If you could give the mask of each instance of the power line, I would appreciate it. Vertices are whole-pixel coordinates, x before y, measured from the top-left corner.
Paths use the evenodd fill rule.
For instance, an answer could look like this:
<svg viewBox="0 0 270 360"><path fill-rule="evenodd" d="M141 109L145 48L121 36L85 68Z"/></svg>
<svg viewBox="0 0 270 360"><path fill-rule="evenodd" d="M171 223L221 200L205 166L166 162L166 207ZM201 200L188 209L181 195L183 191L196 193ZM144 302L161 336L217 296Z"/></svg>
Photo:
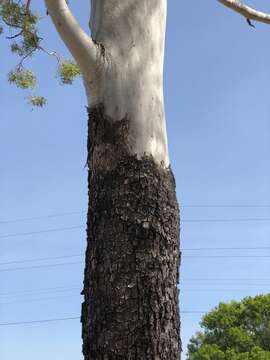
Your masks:
<svg viewBox="0 0 270 360"><path fill-rule="evenodd" d="M0 273L3 272L15 271L28 270L44 268L49 268L54 267L65 266L81 264L83 263L81 260L80 262L76 262L62 263L56 264L42 265L36 266L22 267L14 268L0 269Z"/></svg>
<svg viewBox="0 0 270 360"><path fill-rule="evenodd" d="M236 222L266 222L270 221L270 218L247 218L231 219L221 218L219 219L185 219L181 220L181 223L216 223L223 222L227 223ZM77 225L79 226L66 227L50 229L47 229L38 231L24 232L20 233L8 234L0 235L0 238L18 237L25 236L40 234L44 233L59 232L77 229L80 229L85 228L86 225Z"/></svg>
<svg viewBox="0 0 270 360"><path fill-rule="evenodd" d="M184 219L180 221L183 223L204 223L202 222L208 223L229 222L261 222L270 221L270 218L250 218L242 219L244 218L240 219ZM24 236L35 235L44 233L59 232L85 228L86 225L79 225L77 226L67 227L48 229L37 231L26 232L9 234L0 235L0 238L19 237Z"/></svg>
<svg viewBox="0 0 270 360"><path fill-rule="evenodd" d="M64 299L69 299L72 297L79 297L81 292L77 292L79 293L67 295L53 296L37 298L23 299L12 301L4 302L0 302L0 306L2 305L23 304L41 302L53 300ZM232 292L236 293L241 292L249 292L263 293L267 292L264 290L252 289L253 288L247 289L222 289L218 288L220 289L180 289L180 293L191 292Z"/></svg>
<svg viewBox="0 0 270 360"><path fill-rule="evenodd" d="M80 226L64 227L60 228L48 229L38 231L26 232L10 234L0 235L0 239L1 238L18 237L32 235L40 234L44 233L59 232L71 230L84 228L86 226L84 225L78 225Z"/></svg>
<svg viewBox="0 0 270 360"><path fill-rule="evenodd" d="M205 258L209 259L210 258L270 258L270 255L184 255L181 257L186 258Z"/></svg>
<svg viewBox="0 0 270 360"><path fill-rule="evenodd" d="M15 297L27 295L39 295L51 293L55 294L60 293L69 292L74 290L78 291L82 290L80 289L82 288L74 285L73 287L54 287L41 289L31 290L27 290L18 292L14 292L0 293L0 298L13 297ZM246 289L239 289L239 285L240 284L231 283L228 285L237 285L238 287L237 289L227 289L221 288L215 289L211 289L205 288L207 289L200 288L192 289L180 288L181 291L246 291L253 290L251 291L257 290L252 288ZM265 284L252 284L246 283L243 285L248 286L257 286L255 287L269 285L269 283ZM211 285L215 285L217 284L213 284Z"/></svg>
<svg viewBox="0 0 270 360"><path fill-rule="evenodd" d="M228 205L190 205L186 204L188 205L183 205L179 207L186 208L270 208L270 205L244 205L239 204L233 205L234 204Z"/></svg>
<svg viewBox="0 0 270 360"><path fill-rule="evenodd" d="M186 259L189 258L203 258L207 259L216 258L270 258L270 255L182 255L182 258ZM84 262L82 261L78 262L61 263L53 264L48 264L31 266L23 267L0 269L0 273L3 272L15 271L26 270L36 269L43 268L47 268L70 265L81 264ZM18 261L13 261L2 263L0 263L0 267L2 265L6 265L35 262L47 260L71 258L76 257L80 257L84 255L75 254L77 255L63 256L56 257L40 258L30 259Z"/></svg>
<svg viewBox="0 0 270 360"><path fill-rule="evenodd" d="M265 222L270 221L270 218L237 218L233 219L225 218L221 218L217 219L187 219L179 220L183 223L210 223L227 222L227 223L234 222Z"/></svg>
<svg viewBox="0 0 270 360"><path fill-rule="evenodd" d="M180 314L204 314L210 311L180 311Z"/></svg>
<svg viewBox="0 0 270 360"><path fill-rule="evenodd" d="M10 322L0 323L0 326L13 326L20 325L37 324L54 322L65 321L74 320L78 320L82 317L77 316L75 317L58 318L48 319L36 320L17 322ZM203 314L208 312L210 310L206 311L187 311L183 310L185 311L180 311L180 313L185 314Z"/></svg>
<svg viewBox="0 0 270 360"><path fill-rule="evenodd" d="M262 292L255 289L251 289L253 288L247 289L238 289L240 288L234 289L224 289L218 288L220 289L180 289L180 292L246 292L251 291Z"/></svg>
<svg viewBox="0 0 270 360"><path fill-rule="evenodd" d="M84 253L76 253L78 254L73 254L61 256L58 256L44 257L27 259L17 260L5 262L0 262L0 266L5 265L19 264L35 262L44 261L57 260L70 258L77 257L81 257L85 255ZM186 248L182 249L182 253L184 251L208 251L217 250L215 251L222 250L270 250L270 247L235 247L221 248L215 247L217 248L212 248L208 247L210 248ZM183 257L204 257L208 258L215 257L252 257L250 258L257 257L270 257L270 255L188 255L184 254Z"/></svg>
<svg viewBox="0 0 270 360"><path fill-rule="evenodd" d="M19 291L8 292L4 293L0 293L0 298L10 297L18 296L18 295L22 296L36 294L45 294L53 292L55 293L59 293L66 292L74 290L78 290L82 289L78 287L74 285L75 286L70 287L66 287L62 286L58 287L53 287L40 289Z"/></svg>
<svg viewBox="0 0 270 360"><path fill-rule="evenodd" d="M7 262L2 262L1 261L0 266L5 265L18 264L36 262L40 261L57 260L71 258L76 257L80 257L84 255L81 253L79 254L75 254L63 256L56 256L50 257L36 258L20 260L11 261Z"/></svg>
<svg viewBox="0 0 270 360"><path fill-rule="evenodd" d="M45 215L30 217L13 219L5 220L0 221L0 224L5 224L22 222L26 222L34 220L47 219L52 218L69 216L86 213L87 212L82 210L80 211L73 211L69 212L57 213Z"/></svg>
<svg viewBox="0 0 270 360"><path fill-rule="evenodd" d="M35 258L19 260L16 260L4 262L0 262L0 266L5 265L36 262L40 261L44 261L57 260L69 258L78 257L84 256L84 253L76 253L78 254L73 254L61 256L55 256ZM182 251L214 251L237 250L270 250L270 247L264 246L258 246L254 247L207 247L187 248L183 248ZM182 255L185 257L270 257L267 255L227 255L223 256L219 255L204 255L200 256L194 255Z"/></svg>
<svg viewBox="0 0 270 360"><path fill-rule="evenodd" d="M270 255L182 255L182 258L186 259L187 258L203 258L207 259L216 258L270 258ZM80 262L59 263L55 264L48 264L32 266L1 269L0 268L0 273L3 272L15 271L28 270L36 269L47 268L62 266L74 265L83 263L83 261L78 261ZM33 260L17 261L19 262L0 263L0 265L7 264L23 263L39 261L40 260L31 259ZM56 259L71 258L77 256L82 256L80 255L70 255L72 256L59 257L51 258L47 258L47 260L52 259Z"/></svg>
<svg viewBox="0 0 270 360"><path fill-rule="evenodd" d="M182 278L182 280L187 281L270 281L270 278L208 278L202 277L200 278Z"/></svg>
<svg viewBox="0 0 270 360"><path fill-rule="evenodd" d="M262 247L256 246L258 247L206 247L188 248L183 248L182 251L199 251L218 250L216 251L223 250L270 250L270 247L264 246L266 247Z"/></svg>
<svg viewBox="0 0 270 360"><path fill-rule="evenodd" d="M88 210L81 210L55 213L45 214L44 215L20 218L11 219L3 220L0 221L0 224L4 224L21 222L25 222L35 220L45 219L49 218L53 218L69 216L86 213L87 211ZM180 208L270 208L270 204L262 205L248 205L240 204L232 205L234 204L226 205L203 205L205 204L197 205L192 205L187 204L187 205L183 204L185 205L180 205Z"/></svg>
<svg viewBox="0 0 270 360"><path fill-rule="evenodd" d="M52 297L46 297L31 299L23 300L19 300L7 302L0 302L0 306L3 305L21 304L28 303L33 303L46 301L51 300L56 300L66 298L76 297L80 296L80 293L76 293L78 294L65 295Z"/></svg>
<svg viewBox="0 0 270 360"><path fill-rule="evenodd" d="M81 318L79 317L67 317L65 318L59 318L49 319L35 320L19 322L10 322L0 323L0 326L13 326L20 325L33 324L46 323L62 321L75 320L77 320Z"/></svg>

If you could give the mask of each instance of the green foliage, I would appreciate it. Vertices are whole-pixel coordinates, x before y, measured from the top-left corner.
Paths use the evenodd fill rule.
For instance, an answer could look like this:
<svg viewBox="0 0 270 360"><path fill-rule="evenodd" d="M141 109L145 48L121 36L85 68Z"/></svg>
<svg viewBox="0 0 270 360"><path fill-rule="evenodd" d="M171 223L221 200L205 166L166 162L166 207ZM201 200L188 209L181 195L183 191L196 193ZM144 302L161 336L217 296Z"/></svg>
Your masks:
<svg viewBox="0 0 270 360"><path fill-rule="evenodd" d="M201 324L203 331L197 333L190 341L188 348L188 360L270 360L270 294L268 295L260 295L253 298L249 297L244 299L240 302L232 302L228 304L221 303L217 308L203 317Z"/></svg>
<svg viewBox="0 0 270 360"><path fill-rule="evenodd" d="M16 28L23 28L24 20L24 15L26 11L26 9L25 5L15 1L5 1L1 3L0 10L0 15L2 19L8 26Z"/></svg>
<svg viewBox="0 0 270 360"><path fill-rule="evenodd" d="M40 96L30 96L29 99L29 103L33 106L38 107L42 107L46 105L47 101L44 97Z"/></svg>
<svg viewBox="0 0 270 360"><path fill-rule="evenodd" d="M70 61L61 61L59 65L58 71L58 75L62 84L71 85L76 77L80 75L81 73L79 68L74 62Z"/></svg>
<svg viewBox="0 0 270 360"><path fill-rule="evenodd" d="M15 84L18 87L22 89L26 89L33 88L36 86L36 77L34 73L30 70L22 68L14 71L11 71L8 76L8 79L11 84Z"/></svg>
<svg viewBox="0 0 270 360"><path fill-rule="evenodd" d="M30 7L32 1L22 0L5 0L0 2L0 22L3 21L0 25L0 35L3 31L8 34L7 39L10 43L10 52L19 57L18 65L16 70L9 73L8 78L9 82L22 89L32 89L36 87L37 81L36 75L30 70L26 70L23 66L24 62L33 56L38 51L42 51L47 54L54 56L58 63L58 75L62 84L72 84L75 78L80 75L80 71L77 65L71 61L60 60L61 58L53 52L47 51L41 46L42 39L39 34L38 30L40 18L38 15L33 13ZM28 98L30 105L38 107L43 107L47 102L43 96L37 96L31 94Z"/></svg>
<svg viewBox="0 0 270 360"><path fill-rule="evenodd" d="M29 32L22 35L22 40L19 42L15 41L11 43L10 48L11 52L16 54L21 57L25 56L27 57L31 56L34 52L34 51L38 50L40 43L41 39L38 37L37 33L33 33Z"/></svg>
<svg viewBox="0 0 270 360"><path fill-rule="evenodd" d="M11 51L16 53L20 56L24 56L32 53L38 49L41 39L38 35L38 31L37 26L39 18L28 9L25 4L20 1L5 1L0 7L0 17L5 25L9 28L9 30L15 32L15 34L7 38L11 40L16 38L20 40L11 44Z"/></svg>

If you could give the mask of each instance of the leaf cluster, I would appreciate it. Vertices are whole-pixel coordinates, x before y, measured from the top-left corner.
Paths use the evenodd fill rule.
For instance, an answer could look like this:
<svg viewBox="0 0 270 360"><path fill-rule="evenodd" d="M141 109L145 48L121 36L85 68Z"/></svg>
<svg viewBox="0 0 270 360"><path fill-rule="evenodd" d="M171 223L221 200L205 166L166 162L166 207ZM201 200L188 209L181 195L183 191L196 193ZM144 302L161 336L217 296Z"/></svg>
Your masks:
<svg viewBox="0 0 270 360"><path fill-rule="evenodd" d="M62 61L59 63L58 74L58 75L62 84L69 85L71 85L76 77L80 75L81 73L79 68L78 65L71 61Z"/></svg>
<svg viewBox="0 0 270 360"><path fill-rule="evenodd" d="M15 84L18 87L22 89L34 88L36 85L37 80L35 75L31 70L27 70L22 68L15 71L11 71L8 76L8 79L11 84Z"/></svg>
<svg viewBox="0 0 270 360"><path fill-rule="evenodd" d="M39 34L39 22L41 18L31 10L31 0L0 0L0 22L3 21L0 25L0 34L3 32L8 32L10 36L5 37L10 43L10 48L11 52L19 57L19 61L16 67L8 75L8 82L23 90L27 89L34 90L37 84L37 78L33 71L24 67L24 62L33 56L38 51L42 51L48 55L52 55L57 60L58 66L57 76L59 77L62 84L72 84L74 80L80 73L80 69L74 62L65 60L63 59L54 52L50 52L44 49L41 45L42 39ZM41 107L45 105L47 101L43 96L38 96L35 94L30 94L28 97L28 101L32 106Z"/></svg>
<svg viewBox="0 0 270 360"><path fill-rule="evenodd" d="M31 12L30 8L20 1L13 1L9 0L3 2L0 7L0 17L5 25L8 27L9 31L13 33L12 35L7 37L7 39L12 40L10 46L11 51L16 54L20 56L24 56L31 55L34 51L38 49L41 39L38 34L38 26L39 17Z"/></svg>
<svg viewBox="0 0 270 360"><path fill-rule="evenodd" d="M205 315L202 320L201 324L203 331L197 333L190 341L187 360L270 360L270 294L268 295L259 295L253 298L249 297L244 299L240 302L234 301L228 304L222 303L211 312Z"/></svg>

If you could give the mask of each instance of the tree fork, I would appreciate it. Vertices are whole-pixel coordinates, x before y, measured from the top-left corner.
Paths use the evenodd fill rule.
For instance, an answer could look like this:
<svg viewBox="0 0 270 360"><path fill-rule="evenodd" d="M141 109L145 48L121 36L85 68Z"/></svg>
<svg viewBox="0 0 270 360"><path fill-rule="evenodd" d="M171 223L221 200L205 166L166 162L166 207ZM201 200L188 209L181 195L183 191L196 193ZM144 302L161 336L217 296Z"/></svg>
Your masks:
<svg viewBox="0 0 270 360"><path fill-rule="evenodd" d="M118 359L140 359L179 360L181 351L178 294L179 266L180 259L179 242L179 213L175 191L175 182L171 170L159 167L149 155L139 159L129 152L127 138L130 123L126 118L116 122L106 117L103 105L98 105L89 110L88 150L89 154L89 207L87 227L87 244L84 292L85 301L82 306L83 342L83 351L85 360Z"/></svg>

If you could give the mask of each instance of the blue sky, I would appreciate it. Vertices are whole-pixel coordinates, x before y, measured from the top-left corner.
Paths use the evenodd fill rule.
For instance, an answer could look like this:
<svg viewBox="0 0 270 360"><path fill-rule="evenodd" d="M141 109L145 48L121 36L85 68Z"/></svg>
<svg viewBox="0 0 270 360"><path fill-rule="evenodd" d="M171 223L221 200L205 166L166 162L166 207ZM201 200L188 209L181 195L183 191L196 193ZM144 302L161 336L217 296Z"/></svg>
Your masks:
<svg viewBox="0 0 270 360"><path fill-rule="evenodd" d="M215 1L198 0L194 2L169 1L165 73L165 94L170 156L177 183L177 192L181 207L181 241L184 255L181 272L181 310L186 311L208 311L220 302L270 291L269 258L255 257L251 258L193 257L201 255L270 255L270 251L253 250L225 251L189 251L183 249L198 247L261 247L269 245L270 221L190 222L184 220L201 219L239 219L270 218L270 170L269 166L270 146L270 26L257 25L255 30L249 27L245 20L221 6ZM65 216L9 223L0 223L0 262L84 253L85 244L85 213L87 206L87 174L84 168L86 157L86 101L82 84L78 80L72 88L58 85L54 60L41 53L29 63L39 74L39 92L48 97L48 104L45 109L31 111L24 98L25 93L6 84L7 73L16 63L16 58L7 52L3 37L1 43L0 88L1 96L0 147L0 221L71 212L78 212ZM82 284L83 266L81 257L32 263L0 265L0 323L79 316L81 299L79 295ZM0 357L6 360L17 358L23 360L64 358L68 360L81 359L80 323L75 320L45 324L0 327ZM185 348L189 338L199 329L200 314L182 314L182 340ZM67 54L47 17L42 22L46 48ZM12 237L3 235L82 225L79 229ZM83 26L87 27L88 8L83 1L78 1L75 11ZM4 269L59 263L74 263L57 267L10 271ZM249 3L270 11L263 0ZM45 10L40 2L40 12L45 16Z"/></svg>

